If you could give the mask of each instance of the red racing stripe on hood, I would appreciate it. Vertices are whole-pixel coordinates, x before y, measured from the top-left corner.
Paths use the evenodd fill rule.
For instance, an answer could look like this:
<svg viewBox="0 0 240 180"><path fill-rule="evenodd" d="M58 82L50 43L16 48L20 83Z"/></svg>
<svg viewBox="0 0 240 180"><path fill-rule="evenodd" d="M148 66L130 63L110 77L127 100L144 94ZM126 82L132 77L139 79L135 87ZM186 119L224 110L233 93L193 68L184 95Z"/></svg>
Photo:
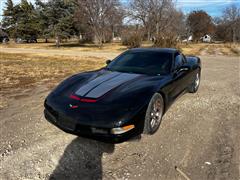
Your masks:
<svg viewBox="0 0 240 180"><path fill-rule="evenodd" d="M77 100L82 102L93 103L97 102L97 100L95 99L81 98L78 97L72 94L70 96L71 99Z"/></svg>

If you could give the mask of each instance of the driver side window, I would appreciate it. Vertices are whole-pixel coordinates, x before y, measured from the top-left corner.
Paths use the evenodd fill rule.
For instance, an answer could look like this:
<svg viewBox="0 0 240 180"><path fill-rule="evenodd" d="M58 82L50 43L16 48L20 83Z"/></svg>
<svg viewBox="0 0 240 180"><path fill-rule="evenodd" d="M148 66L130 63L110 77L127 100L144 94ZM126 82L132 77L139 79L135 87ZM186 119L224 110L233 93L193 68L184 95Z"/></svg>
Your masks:
<svg viewBox="0 0 240 180"><path fill-rule="evenodd" d="M184 59L182 55L178 53L176 53L175 56L175 64L174 69L176 70L180 68L184 63Z"/></svg>

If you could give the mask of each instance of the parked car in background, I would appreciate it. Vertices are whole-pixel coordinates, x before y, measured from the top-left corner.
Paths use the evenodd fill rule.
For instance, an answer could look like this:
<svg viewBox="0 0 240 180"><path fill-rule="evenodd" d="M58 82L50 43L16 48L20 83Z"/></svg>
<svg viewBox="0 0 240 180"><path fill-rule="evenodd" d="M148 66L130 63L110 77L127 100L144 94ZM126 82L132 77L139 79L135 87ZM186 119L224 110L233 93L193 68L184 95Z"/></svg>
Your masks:
<svg viewBox="0 0 240 180"><path fill-rule="evenodd" d="M9 39L8 34L1 29L0 30L0 43L5 43L9 41Z"/></svg>
<svg viewBox="0 0 240 180"><path fill-rule="evenodd" d="M22 38L18 38L16 39L16 43L37 43L37 37L35 36L30 36L32 37Z"/></svg>
<svg viewBox="0 0 240 180"><path fill-rule="evenodd" d="M9 40L8 36L0 36L0 43L5 43L9 42Z"/></svg>

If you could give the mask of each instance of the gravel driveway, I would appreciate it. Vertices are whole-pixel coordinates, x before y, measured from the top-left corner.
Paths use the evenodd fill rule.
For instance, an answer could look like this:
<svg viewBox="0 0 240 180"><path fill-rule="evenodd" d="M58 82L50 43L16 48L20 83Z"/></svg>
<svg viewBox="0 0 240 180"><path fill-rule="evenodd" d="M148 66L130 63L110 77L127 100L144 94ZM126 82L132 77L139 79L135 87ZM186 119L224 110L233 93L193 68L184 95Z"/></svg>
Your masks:
<svg viewBox="0 0 240 180"><path fill-rule="evenodd" d="M43 84L35 88L30 91L24 92L22 97L10 100L10 107L0 110L0 179L96 179L184 179L184 177L175 169L176 165L186 176L193 180L235 179L239 180L240 176L240 113L240 61L239 57L215 56L217 57L201 56L203 66L201 83L200 88L197 94L185 94L171 107L164 117L160 128L157 133L152 136L142 136L141 138L120 144L112 145L82 138L67 134L59 130L47 122L42 115L44 99L50 90Z"/></svg>

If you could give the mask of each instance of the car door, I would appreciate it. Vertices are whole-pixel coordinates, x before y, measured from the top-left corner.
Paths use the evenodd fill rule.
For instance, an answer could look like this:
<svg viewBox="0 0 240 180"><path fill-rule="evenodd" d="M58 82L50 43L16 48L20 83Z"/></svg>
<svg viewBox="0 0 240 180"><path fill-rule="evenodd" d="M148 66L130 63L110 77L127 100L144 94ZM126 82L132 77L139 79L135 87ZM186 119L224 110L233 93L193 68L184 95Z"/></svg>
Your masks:
<svg viewBox="0 0 240 180"><path fill-rule="evenodd" d="M182 54L181 54L183 58L184 62L184 64L182 68L183 69L185 69L186 75L187 76L183 79L185 79L184 83L186 84L184 84L185 86L184 88L186 89L187 88L192 84L193 80L193 73L194 73L191 67L188 63L186 57Z"/></svg>
<svg viewBox="0 0 240 180"><path fill-rule="evenodd" d="M186 63L186 62L183 55L181 53L177 52L174 56L174 67L172 75L173 79L173 85L172 98L174 99L178 96L186 89L186 85L188 81L187 76L189 69L183 65L187 64Z"/></svg>

